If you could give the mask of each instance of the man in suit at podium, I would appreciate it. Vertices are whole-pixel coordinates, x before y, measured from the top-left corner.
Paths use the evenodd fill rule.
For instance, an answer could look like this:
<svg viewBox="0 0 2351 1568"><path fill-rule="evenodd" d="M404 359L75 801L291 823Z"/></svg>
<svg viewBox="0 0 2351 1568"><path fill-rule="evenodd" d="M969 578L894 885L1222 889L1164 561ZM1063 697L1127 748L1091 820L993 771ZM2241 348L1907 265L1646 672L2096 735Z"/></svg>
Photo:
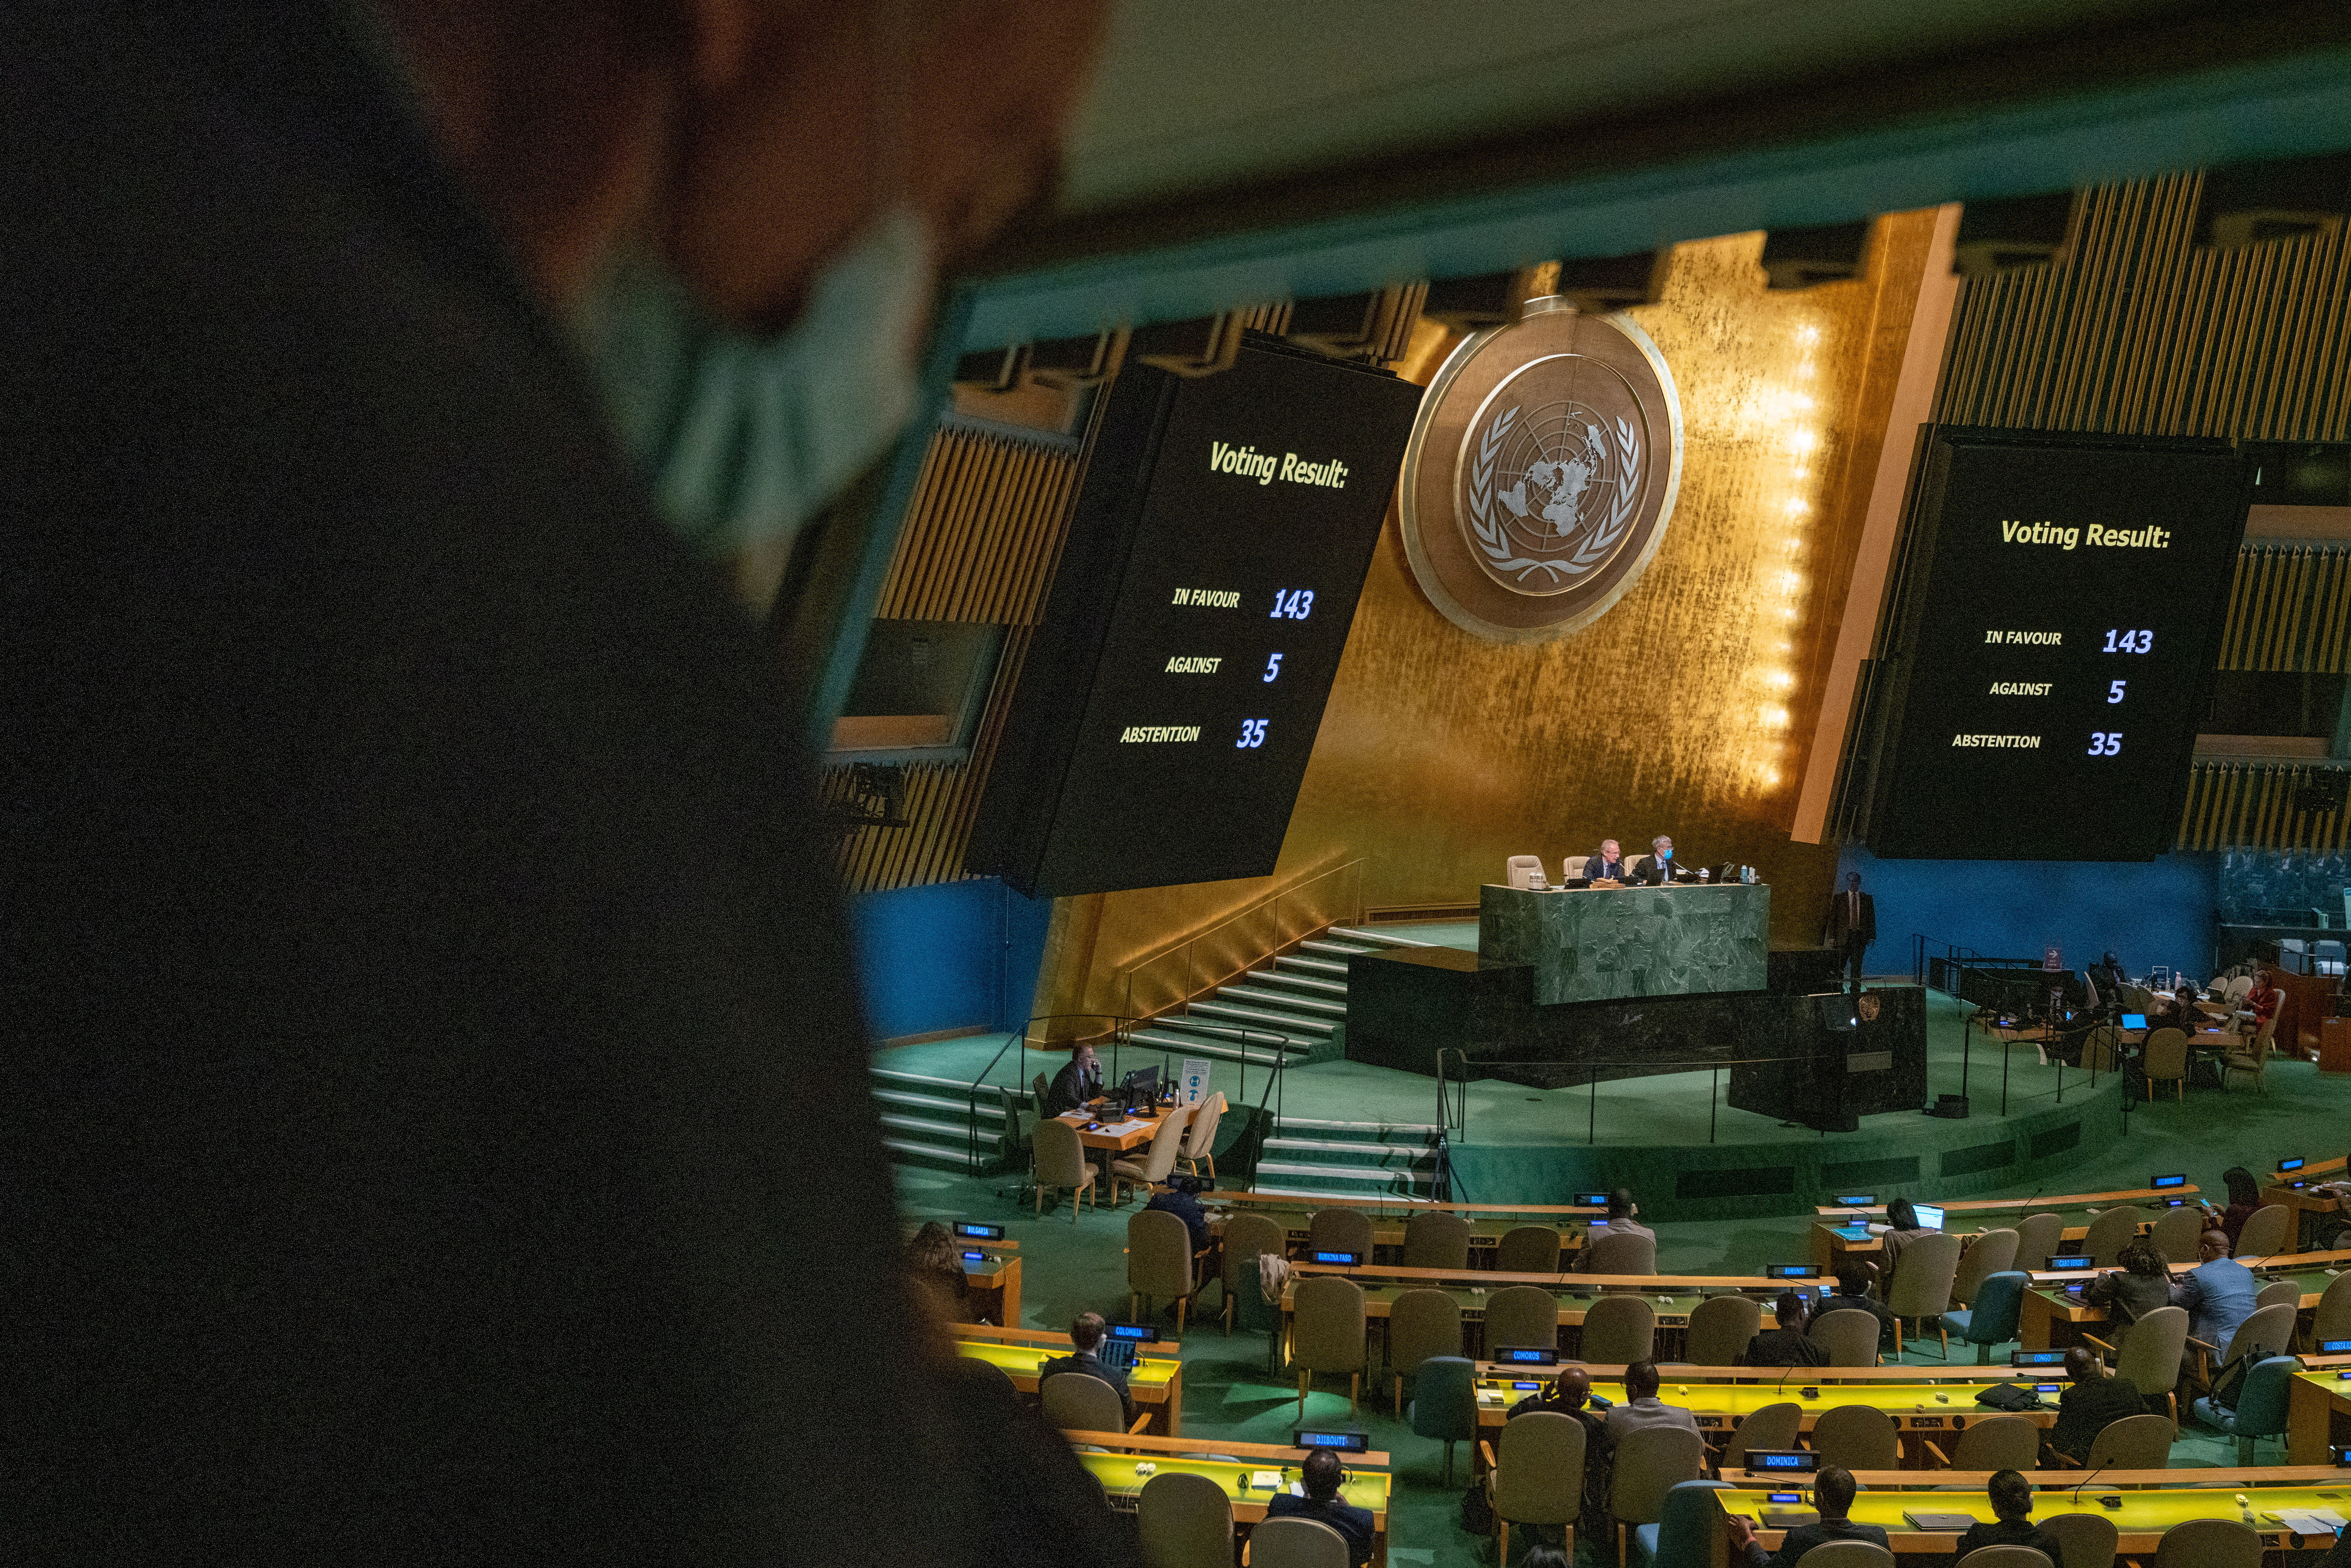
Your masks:
<svg viewBox="0 0 2351 1568"><path fill-rule="evenodd" d="M1857 989L1862 977L1865 953L1876 936L1873 896L1863 891L1860 873L1848 872L1845 888L1833 896L1822 945L1837 949L1851 988Z"/></svg>
<svg viewBox="0 0 2351 1568"><path fill-rule="evenodd" d="M1674 846L1670 836L1660 835L1653 840L1652 854L1641 858L1632 866L1632 881L1642 885L1657 885L1690 879L1696 874L1677 865L1674 859Z"/></svg>
<svg viewBox="0 0 2351 1568"><path fill-rule="evenodd" d="M1603 841L1597 852L1587 858L1583 872L1585 878L1593 881L1609 880L1622 883L1627 879L1628 873L1618 841L1611 839Z"/></svg>

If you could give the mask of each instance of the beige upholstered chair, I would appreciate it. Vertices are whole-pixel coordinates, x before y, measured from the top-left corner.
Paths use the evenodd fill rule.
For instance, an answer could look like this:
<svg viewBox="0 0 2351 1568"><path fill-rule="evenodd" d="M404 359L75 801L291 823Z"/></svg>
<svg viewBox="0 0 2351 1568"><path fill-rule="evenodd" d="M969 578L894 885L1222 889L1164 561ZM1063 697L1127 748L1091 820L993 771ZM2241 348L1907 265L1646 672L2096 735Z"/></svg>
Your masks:
<svg viewBox="0 0 2351 1568"><path fill-rule="evenodd" d="M1904 1319L1928 1319L1938 1321L1947 1308L1959 1258L1960 1238L1949 1234L1931 1234L1917 1238L1903 1247L1886 1291L1886 1305L1896 1321L1896 1353L1901 1353Z"/></svg>
<svg viewBox="0 0 2351 1568"><path fill-rule="evenodd" d="M1788 1401L1765 1406L1747 1416L1734 1430L1723 1452L1721 1469L1727 1479L1730 1472L1743 1467L1749 1451L1784 1451L1795 1448L1802 1428L1803 1410L1799 1402Z"/></svg>
<svg viewBox="0 0 2351 1568"><path fill-rule="evenodd" d="M2192 1205L2166 1209L2156 1220L2149 1236L2150 1242L2168 1262L2175 1267L2193 1268L2199 1261L2199 1244L2201 1233L2210 1225L2201 1209Z"/></svg>
<svg viewBox="0 0 2351 1568"><path fill-rule="evenodd" d="M1552 1227L1540 1225L1523 1225L1513 1228L1503 1235L1497 1248L1497 1271L1553 1273L1560 1272L1561 1235Z"/></svg>
<svg viewBox="0 0 2351 1568"><path fill-rule="evenodd" d="M2087 1469L2161 1469L2169 1468L2170 1449L2177 1437L2177 1427L2165 1416L2148 1413L2112 1422L2095 1436L2081 1468Z"/></svg>
<svg viewBox="0 0 2351 1568"><path fill-rule="evenodd" d="M1837 1466L1851 1470L1889 1470L1896 1468L1899 1452L1898 1436L1889 1415L1871 1406L1850 1405L1834 1406L1821 1415L1813 1428L1812 1445L1823 1467Z"/></svg>
<svg viewBox="0 0 2351 1568"><path fill-rule="evenodd" d="M1471 1227L1468 1219L1452 1212L1431 1209L1413 1214L1405 1223L1403 1250L1403 1266L1458 1270L1467 1269Z"/></svg>
<svg viewBox="0 0 2351 1568"><path fill-rule="evenodd" d="M1953 1280L1950 1311L1971 1305L1983 1281L1991 1274L2013 1269L2017 1253L2018 1235L2013 1229L2000 1228L1984 1231L1964 1248Z"/></svg>
<svg viewBox="0 0 2351 1568"><path fill-rule="evenodd" d="M1351 1558L1346 1540L1334 1528L1320 1521L1293 1516L1264 1520L1252 1528L1249 1541L1249 1568L1349 1568Z"/></svg>
<svg viewBox="0 0 2351 1568"><path fill-rule="evenodd" d="M1339 1251L1358 1254L1367 1264L1372 1259L1374 1231L1370 1218L1361 1209L1340 1207L1318 1209L1310 1217L1307 1245L1310 1251Z"/></svg>
<svg viewBox="0 0 2351 1568"><path fill-rule="evenodd" d="M1496 1291L1488 1295L1484 1311L1484 1348L1487 1358L1496 1357L1504 1347L1536 1348L1557 1346L1559 1301L1548 1291L1538 1287L1520 1285Z"/></svg>
<svg viewBox="0 0 2351 1568"><path fill-rule="evenodd" d="M1139 1412L1131 1427L1127 1422L1118 1390L1103 1380L1081 1372L1064 1372L1044 1378L1039 1387L1045 1422L1055 1429L1115 1433L1142 1431L1150 1418L1147 1413Z"/></svg>
<svg viewBox="0 0 2351 1568"><path fill-rule="evenodd" d="M2256 1297L2256 1310L2282 1304L2298 1308L2304 1292L2300 1280L2292 1278L2272 1281L2262 1286Z"/></svg>
<svg viewBox="0 0 2351 1568"><path fill-rule="evenodd" d="M2266 1356L2287 1354L2292 1347L2298 1308L2288 1302L2258 1308L2239 1325L2225 1347L2212 1347L2192 1338L2188 1342L2194 1357L2197 1385L2209 1390L2213 1374L2243 1359L2250 1364Z"/></svg>
<svg viewBox="0 0 2351 1568"><path fill-rule="evenodd" d="M1137 1523L1144 1562L1151 1568L1227 1568L1233 1561L1234 1520L1230 1502L1222 1485L1207 1476L1187 1472L1170 1472L1153 1475L1144 1485L1137 1504Z"/></svg>
<svg viewBox="0 0 2351 1568"><path fill-rule="evenodd" d="M1531 889L1543 874L1542 862L1538 855L1513 855L1507 859L1504 881L1504 886L1515 889Z"/></svg>
<svg viewBox="0 0 2351 1568"><path fill-rule="evenodd" d="M1997 1544L1978 1549L1959 1561L1955 1568L2054 1568L2047 1555L2034 1549L2019 1544Z"/></svg>
<svg viewBox="0 0 2351 1568"><path fill-rule="evenodd" d="M2063 1245L2064 1215L2056 1213L2040 1213L2027 1216L2016 1226L2019 1240L2016 1255L2017 1266L2028 1271L2045 1270L2047 1258L2059 1252Z"/></svg>
<svg viewBox="0 0 2351 1568"><path fill-rule="evenodd" d="M2221 1059L2223 1089L2239 1074L2252 1078L2259 1090L2266 1092L2266 1063L2273 1049L2275 1016L2262 1023L2251 1043L2242 1049L2231 1051Z"/></svg>
<svg viewBox="0 0 2351 1568"><path fill-rule="evenodd" d="M2293 1251L2294 1212L2284 1205L2270 1204L2261 1207L2246 1219L2234 1247L2233 1255L2239 1259L2260 1258Z"/></svg>
<svg viewBox="0 0 2351 1568"><path fill-rule="evenodd" d="M1812 1322L1806 1337L1828 1353L1832 1367L1875 1367L1877 1364L1881 1330L1876 1315L1861 1308L1840 1308L1826 1313Z"/></svg>
<svg viewBox="0 0 2351 1568"><path fill-rule="evenodd" d="M1190 1230L1179 1216L1164 1210L1142 1209L1131 1216L1128 1224L1127 1254L1130 1291L1130 1315L1139 1321L1156 1300L1173 1300L1176 1305L1178 1333L1182 1332L1195 1285ZM1134 1303L1142 1302L1140 1314Z"/></svg>
<svg viewBox="0 0 2351 1568"><path fill-rule="evenodd" d="M1360 1406L1362 1376L1366 1356L1364 1291L1349 1278L1326 1275L1302 1278L1294 1288L1294 1320L1292 1354L1299 1375L1299 1418L1302 1420L1311 1378L1317 1374L1349 1374L1351 1414Z"/></svg>
<svg viewBox="0 0 2351 1568"><path fill-rule="evenodd" d="M2036 1469L2041 1428L2028 1417L2019 1415L2001 1415L1973 1418L1948 1453L1929 1438L1926 1448L1949 1469L1963 1471L1991 1471L2011 1469L2025 1472Z"/></svg>
<svg viewBox="0 0 2351 1568"><path fill-rule="evenodd" d="M1210 1179L1217 1176L1213 1155L1215 1139L1222 1113L1228 1108L1224 1095L1219 1092L1210 1093L1194 1109L1185 1140L1182 1157L1190 1173L1197 1176L1201 1162L1206 1161Z"/></svg>
<svg viewBox="0 0 2351 1568"><path fill-rule="evenodd" d="M1395 1411L1400 1416L1404 1412L1403 1389L1407 1377L1416 1377L1423 1363L1435 1356L1456 1357L1463 1354L1463 1331L1460 1305L1449 1292L1433 1289L1413 1289L1401 1291L1390 1304L1387 1343L1387 1366L1394 1379Z"/></svg>
<svg viewBox="0 0 2351 1568"><path fill-rule="evenodd" d="M1827 1542L1813 1548L1798 1560L1796 1568L1895 1568L1897 1560L1890 1552L1870 1542L1853 1540Z"/></svg>
<svg viewBox="0 0 2351 1568"><path fill-rule="evenodd" d="M1590 857L1583 855L1572 855L1564 858L1562 864L1563 881L1573 881L1583 878Z"/></svg>
<svg viewBox="0 0 2351 1568"><path fill-rule="evenodd" d="M1650 1427L1629 1432L1615 1446L1610 1492L1610 1513L1617 1524L1619 1563L1625 1560L1626 1539L1636 1525L1657 1522L1661 1519L1666 1496L1676 1484L1701 1478L1706 1462L1705 1442L1697 1432L1677 1427Z"/></svg>
<svg viewBox="0 0 2351 1568"><path fill-rule="evenodd" d="M1533 1412L1506 1423L1498 1444L1479 1443L1487 1466L1488 1493L1499 1531L1498 1563L1507 1563L1511 1524L1568 1526L1566 1547L1572 1562L1573 1550L1573 1526L1582 1510L1587 1434L1582 1422L1559 1412Z"/></svg>
<svg viewBox="0 0 2351 1568"><path fill-rule="evenodd" d="M2113 1568L2118 1544L2118 1531L2111 1518L2102 1513L2070 1512L2042 1518L2037 1523L2059 1544L2066 1568Z"/></svg>
<svg viewBox="0 0 2351 1568"><path fill-rule="evenodd" d="M1742 1295L1722 1295L1704 1300L1689 1315L1684 1353L1691 1364L1710 1367L1737 1365L1750 1342L1760 1330L1761 1307L1754 1299Z"/></svg>
<svg viewBox="0 0 2351 1568"><path fill-rule="evenodd" d="M2252 988L2254 978L2250 975L2237 975L2228 981L2223 995L2224 1003L2232 1009L2241 1007Z"/></svg>
<svg viewBox="0 0 2351 1568"><path fill-rule="evenodd" d="M2351 1270L2337 1276L2323 1292L2314 1311L2312 1336L2313 1344L2336 1339L2351 1338Z"/></svg>
<svg viewBox="0 0 2351 1568"><path fill-rule="evenodd" d="M2149 1034L2143 1049L2144 1071L2152 1091L2155 1086L2168 1082L2174 1085L2176 1101L2183 1097L2189 1054L2189 1043L2186 1032L2180 1029L2168 1027L2156 1030Z"/></svg>
<svg viewBox="0 0 2351 1568"><path fill-rule="evenodd" d="M1165 1113L1154 1134L1145 1160L1118 1159L1111 1166L1113 1207L1120 1202L1122 1185L1139 1186L1146 1189L1165 1183L1181 1152L1188 1121L1187 1108L1178 1107Z"/></svg>
<svg viewBox="0 0 2351 1568"><path fill-rule="evenodd" d="M2118 1265L2120 1249L2138 1234L2138 1228L2152 1218L2145 1211L2130 1205L2102 1210L2092 1218L2079 1249L2089 1254L2098 1268L2110 1269Z"/></svg>
<svg viewBox="0 0 2351 1568"><path fill-rule="evenodd" d="M2166 1307L2150 1312L2136 1322L2112 1344L2087 1335L2090 1345L2107 1353L2114 1362L2113 1375L2126 1379L2146 1399L2164 1399L2171 1419L2177 1420L2176 1386L2188 1340L2189 1319L2185 1308Z"/></svg>
<svg viewBox="0 0 2351 1568"><path fill-rule="evenodd" d="M2261 1568L2263 1557L2262 1539L2253 1527L2233 1519L2206 1518L2186 1521L2168 1529L2159 1540L2152 1568Z"/></svg>
<svg viewBox="0 0 2351 1568"><path fill-rule="evenodd" d="M1234 1324L1239 1291L1255 1291L1259 1289L1258 1259L1268 1251L1279 1257L1286 1252L1287 1235L1280 1223L1263 1214L1244 1211L1235 1213L1227 1220L1221 1239L1220 1270L1222 1295L1220 1306L1228 1337Z"/></svg>
<svg viewBox="0 0 2351 1568"><path fill-rule="evenodd" d="M1656 1312L1646 1298L1632 1295L1612 1295L1600 1298L1587 1308L1583 1330L1581 1359L1597 1364L1629 1364L1654 1357Z"/></svg>
<svg viewBox="0 0 2351 1568"><path fill-rule="evenodd" d="M1041 1215L1048 1191L1071 1188L1071 1221L1076 1222L1081 1199L1093 1199L1096 1175L1088 1162L1076 1128L1054 1117L1040 1120L1032 1133L1032 1147L1036 1166L1037 1212Z"/></svg>
<svg viewBox="0 0 2351 1568"><path fill-rule="evenodd" d="M1598 1275L1639 1276L1656 1274L1656 1241L1650 1237L1603 1233L1588 1240L1581 1271Z"/></svg>

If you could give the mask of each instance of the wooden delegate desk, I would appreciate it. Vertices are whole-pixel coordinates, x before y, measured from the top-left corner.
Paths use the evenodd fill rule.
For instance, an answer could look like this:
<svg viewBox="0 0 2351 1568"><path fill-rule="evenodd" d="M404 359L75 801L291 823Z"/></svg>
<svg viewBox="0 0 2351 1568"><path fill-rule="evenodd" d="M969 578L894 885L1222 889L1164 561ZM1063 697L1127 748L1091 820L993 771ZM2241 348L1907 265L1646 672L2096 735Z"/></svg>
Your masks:
<svg viewBox="0 0 2351 1568"><path fill-rule="evenodd" d="M1294 1323L1296 1279L1332 1273L1353 1279L1364 1290L1367 1333L1374 1324L1384 1324L1396 1297L1410 1288L1442 1289L1460 1305L1465 1324L1483 1322L1485 1299L1496 1290L1524 1284L1544 1289L1559 1299L1558 1322L1561 1327L1580 1329L1589 1308L1603 1295L1635 1294L1650 1301L1660 1334L1686 1330L1689 1315L1708 1294L1777 1293L1796 1285L1817 1285L1819 1281L1789 1281L1744 1276L1637 1276L1455 1270L1383 1266L1355 1268L1300 1263L1280 1303L1282 1343L1287 1348ZM1777 1326L1772 1306L1760 1302L1764 1327Z"/></svg>
<svg viewBox="0 0 2351 1568"><path fill-rule="evenodd" d="M1604 1208L1569 1206L1486 1206L1417 1204L1405 1205L1375 1199L1335 1199L1329 1203L1238 1192L1215 1194L1205 1207L1219 1234L1229 1209L1223 1205L1236 1204L1276 1220L1284 1228L1288 1255L1296 1258L1306 1250L1312 1215L1323 1207L1343 1207L1370 1209L1375 1254L1382 1249L1401 1252L1410 1213L1435 1207L1461 1215L1473 1224L1468 1244L1472 1261L1490 1268L1504 1231L1520 1223L1551 1224L1552 1217L1590 1217L1604 1214ZM1561 1254L1573 1253L1586 1244L1583 1231L1561 1232ZM1480 1214L1506 1217L1510 1223L1479 1222ZM1388 1212L1400 1208L1405 1212L1394 1217Z"/></svg>
<svg viewBox="0 0 2351 1568"><path fill-rule="evenodd" d="M1947 1232L1973 1237L1980 1231L1949 1231L1949 1221L1954 1215L1966 1219L2004 1213L2058 1212L2092 1206L2107 1207L2140 1204L2196 1196L2200 1189L2192 1185L2178 1188L2143 1189L2092 1194L2044 1196L2025 1199L1960 1200L1939 1206L1946 1209ZM1851 1255L1874 1262L1884 1250L1879 1237L1865 1230L1868 1218L1884 1220L1885 1206L1860 1208L1822 1205L1815 1211L1822 1217L1808 1228L1808 1260L1832 1273L1838 1261ZM2061 1234L2064 1240L2079 1240L2086 1235L2087 1225L2067 1226ZM1841 1226L1831 1222L1840 1217L1851 1217L1855 1223ZM2152 1220L2139 1226L2141 1235L2151 1229Z"/></svg>
<svg viewBox="0 0 2351 1568"><path fill-rule="evenodd" d="M2325 1229L2326 1219L2344 1214L2344 1206L2341 1200L2313 1186L2272 1186L2263 1189L2261 1199L2264 1205L2274 1204L2288 1207L2294 1213L2297 1244L2305 1244Z"/></svg>
<svg viewBox="0 0 2351 1568"><path fill-rule="evenodd" d="M2193 1184L2177 1187L2132 1189L2071 1195L2036 1195L2024 1198L1958 1199L1938 1204L1931 1199L1912 1197L1911 1202L1928 1202L1944 1209L1947 1216L1970 1217L1995 1212L2059 1212L2075 1207L2111 1207L2198 1196L2201 1190ZM1825 1218L1865 1216L1876 1220L1885 1220L1889 1205L1862 1207L1823 1205L1815 1207L1816 1215Z"/></svg>
<svg viewBox="0 0 2351 1568"><path fill-rule="evenodd" d="M986 1362L1005 1371L1021 1394L1037 1394L1042 1364L1074 1352L1066 1333L1004 1326L954 1324L957 1354ZM1162 1351L1143 1351L1128 1374L1129 1392L1138 1410L1152 1416L1151 1429L1170 1437L1181 1437L1182 1364L1172 1344Z"/></svg>
<svg viewBox="0 0 2351 1568"><path fill-rule="evenodd" d="M1116 1508L1135 1508L1144 1485L1156 1475L1180 1472L1205 1476L1217 1483L1229 1500L1236 1526L1254 1525L1266 1518L1266 1503L1275 1490L1259 1483L1267 1471L1278 1474L1283 1462L1295 1467L1301 1459L1229 1462L1185 1458L1170 1455L1137 1458L1134 1454L1080 1453L1076 1458L1102 1484ZM1372 1511L1374 1529L1373 1563L1386 1563L1390 1476L1384 1471L1357 1467L1366 1456L1342 1456L1353 1477L1340 1488L1342 1500ZM1117 1435L1071 1433L1072 1438L1107 1443L1123 1439ZM1226 1444L1217 1438L1196 1440L1225 1450L1262 1446Z"/></svg>
<svg viewBox="0 0 2351 1568"><path fill-rule="evenodd" d="M1749 1416L1769 1406L1796 1402L1803 1411L1802 1429L1809 1433L1826 1411L1845 1406L1865 1406L1886 1413L1913 1458L1920 1456L1927 1439L1952 1440L1974 1422L2004 1413L1976 1403L1977 1385L1955 1383L1887 1380L1833 1382L1820 1376L1826 1368L1737 1369L1750 1372L1771 1371L1769 1381L1732 1384L1680 1377L1684 1368L1665 1365L1659 1396L1664 1403L1689 1409L1708 1441L1719 1446ZM1547 1379L1480 1379L1477 1385L1480 1429L1505 1425L1509 1406L1528 1394L1519 1384ZM2015 1413L2044 1428L2053 1426L2059 1414L2053 1403L2043 1408ZM1907 1367L1873 1370L1907 1372Z"/></svg>
<svg viewBox="0 0 2351 1568"><path fill-rule="evenodd" d="M2121 1505L2114 1511L2097 1507L2085 1496L2082 1507L2052 1506L2044 1500L2035 1509L2036 1519L2058 1512L2101 1512L2117 1526L2117 1556L2152 1554L2168 1528L2196 1519L2241 1520L2236 1498L2241 1489L2267 1550L2330 1547L2332 1538L2294 1536L2276 1517L2286 1511L2351 1511L2351 1476L2338 1485L2260 1486L2239 1489L2195 1487L2189 1479L2206 1472L2192 1469L2168 1472L2183 1483L2161 1490L2116 1488ZM1891 1551L1897 1556L1938 1554L1947 1561L1957 1547L1959 1532L1918 1531L1905 1518L1908 1511L1965 1513L1986 1522L1996 1517L1983 1490L1917 1492L1872 1489L1856 1495L1849 1518L1886 1528ZM1785 1532L1760 1526L1763 1492L1770 1485L1763 1479L1740 1477L1736 1490L1722 1494L1725 1507L1757 1523L1756 1540L1776 1552Z"/></svg>
<svg viewBox="0 0 2351 1568"><path fill-rule="evenodd" d="M2295 1464L2326 1464L2331 1448L2351 1445L2351 1355L2305 1356L2292 1380L2289 1399L2288 1457ZM2351 1480L2351 1471L2344 1471L2347 1482Z"/></svg>
<svg viewBox="0 0 2351 1568"><path fill-rule="evenodd" d="M1157 1130L1163 1113L1144 1111L1130 1118L1113 1118L1096 1125L1100 1119L1081 1111L1066 1113L1057 1118L1076 1127L1082 1146L1113 1155L1123 1154L1149 1142Z"/></svg>
<svg viewBox="0 0 2351 1568"><path fill-rule="evenodd" d="M1017 1248L1018 1242L994 1241L987 1243L980 1260L974 1261L967 1254L978 1249L965 1249L965 1285L967 1302L990 1316L995 1323L1008 1328L1020 1327L1021 1260L1018 1252L998 1249Z"/></svg>
<svg viewBox="0 0 2351 1568"><path fill-rule="evenodd" d="M2108 1312L2064 1288L2070 1282L2088 1283L2097 1272L2060 1274L2034 1271L2022 1303L2019 1327L2021 1346L2030 1350L2060 1349L2081 1342L2085 1329L2111 1322ZM2287 1279L2299 1281L2303 1290L2297 1313L2313 1313L2322 1294L2341 1269L2351 1264L2351 1249L2322 1252L2281 1254L2241 1260L2266 1284ZM2174 1268L2174 1279L2189 1270Z"/></svg>

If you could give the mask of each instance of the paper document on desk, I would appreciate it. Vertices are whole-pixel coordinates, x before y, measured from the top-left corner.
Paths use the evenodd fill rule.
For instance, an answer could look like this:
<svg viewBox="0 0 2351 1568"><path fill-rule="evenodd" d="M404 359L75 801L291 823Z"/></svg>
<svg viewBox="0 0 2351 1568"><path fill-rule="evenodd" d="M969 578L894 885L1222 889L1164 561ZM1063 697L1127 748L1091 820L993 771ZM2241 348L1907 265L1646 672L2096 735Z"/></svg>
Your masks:
<svg viewBox="0 0 2351 1568"><path fill-rule="evenodd" d="M2333 1510L2297 1511L2281 1511L2280 1517L2285 1528L2300 1535L2331 1535L2342 1529L2346 1522L2345 1517Z"/></svg>
<svg viewBox="0 0 2351 1568"><path fill-rule="evenodd" d="M1106 1125L1101 1130L1105 1135L1123 1136L1133 1132L1147 1128L1153 1124L1148 1119L1137 1119Z"/></svg>

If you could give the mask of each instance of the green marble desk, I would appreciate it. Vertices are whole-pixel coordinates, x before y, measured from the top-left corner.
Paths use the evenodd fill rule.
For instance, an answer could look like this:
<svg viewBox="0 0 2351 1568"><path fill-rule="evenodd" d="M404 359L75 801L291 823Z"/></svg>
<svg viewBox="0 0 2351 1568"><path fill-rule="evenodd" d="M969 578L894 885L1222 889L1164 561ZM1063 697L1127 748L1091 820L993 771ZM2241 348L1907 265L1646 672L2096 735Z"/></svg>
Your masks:
<svg viewBox="0 0 2351 1568"><path fill-rule="evenodd" d="M1528 965L1532 970L1533 1001L1537 1006L1645 997L1762 990L1766 986L1769 887L1762 883L1535 892L1489 884L1481 888L1479 956L1488 964Z"/></svg>

